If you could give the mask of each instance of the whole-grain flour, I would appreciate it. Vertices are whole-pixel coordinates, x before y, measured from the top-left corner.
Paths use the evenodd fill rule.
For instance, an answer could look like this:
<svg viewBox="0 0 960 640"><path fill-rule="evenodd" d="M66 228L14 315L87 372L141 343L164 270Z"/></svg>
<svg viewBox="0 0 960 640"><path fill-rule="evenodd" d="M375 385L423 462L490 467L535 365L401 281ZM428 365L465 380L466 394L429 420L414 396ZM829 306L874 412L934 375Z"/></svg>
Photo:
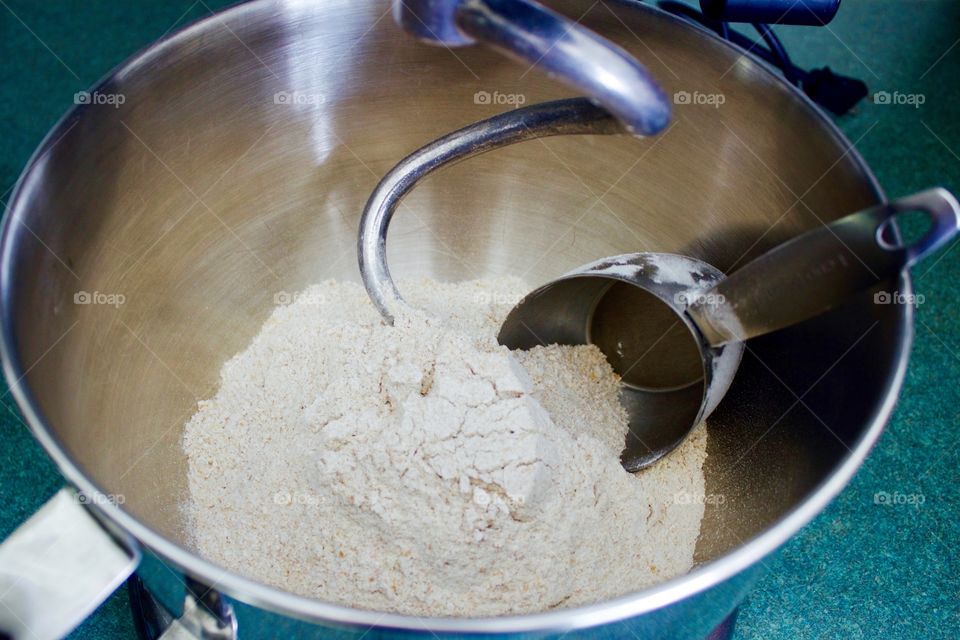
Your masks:
<svg viewBox="0 0 960 640"><path fill-rule="evenodd" d="M689 497L703 495L707 432L702 427L676 451L650 469L630 475L618 463L626 432L626 416L618 400L618 380L600 351L591 346L549 346L512 354L494 340L501 320L528 287L515 278L445 284L427 280L408 282L402 287L415 311L398 315L394 327L383 323L358 284L329 281L313 286L275 310L251 345L224 365L220 389L200 406L183 431L190 495L183 507L193 544L201 555L237 572L302 595L354 607L427 616L480 616L532 612L589 603L631 592L691 570L703 503Z"/></svg>

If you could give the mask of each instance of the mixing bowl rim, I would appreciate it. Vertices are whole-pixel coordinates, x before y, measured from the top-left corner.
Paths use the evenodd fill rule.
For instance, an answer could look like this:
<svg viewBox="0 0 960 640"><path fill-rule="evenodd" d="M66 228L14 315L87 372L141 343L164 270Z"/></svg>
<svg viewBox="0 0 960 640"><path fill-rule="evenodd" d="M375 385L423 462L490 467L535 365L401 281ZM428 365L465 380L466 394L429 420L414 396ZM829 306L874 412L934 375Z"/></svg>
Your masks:
<svg viewBox="0 0 960 640"><path fill-rule="evenodd" d="M913 309L899 304L896 365L888 380L885 396L859 440L829 476L777 522L737 548L682 575L639 592L588 605L539 613L479 618L430 618L358 609L295 595L217 566L167 538L110 501L96 501L90 508L109 523L130 534L162 562L170 562L182 571L243 602L295 618L350 627L493 633L571 630L611 623L654 611L707 590L760 563L823 510L848 483L880 435L891 414L903 384L913 336ZM71 127L84 105L73 105L51 129L29 159L15 185L0 230L0 358L11 393L23 413L31 431L71 485L91 495L104 493L76 464L49 427L24 379L31 369L24 370L18 353L13 308L15 266L12 261L25 206L35 186L35 168ZM656 7L618 0L659 20L671 21L679 28L694 29L703 37L730 48L800 102L862 172L878 202L885 197L867 163L835 124L804 94L742 48ZM94 85L92 92L107 85L114 78L142 69L160 52L209 29L228 16L233 19L246 13L261 13L261 7L276 4L274 0L252 0L227 7L163 36L120 63ZM913 292L909 273L901 275L899 291Z"/></svg>

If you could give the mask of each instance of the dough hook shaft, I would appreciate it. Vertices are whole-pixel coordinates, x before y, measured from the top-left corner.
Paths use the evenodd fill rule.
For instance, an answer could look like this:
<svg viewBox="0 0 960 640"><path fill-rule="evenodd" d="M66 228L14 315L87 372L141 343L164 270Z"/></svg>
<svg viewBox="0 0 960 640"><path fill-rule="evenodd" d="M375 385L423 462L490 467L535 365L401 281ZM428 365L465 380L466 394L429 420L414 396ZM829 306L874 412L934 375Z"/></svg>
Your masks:
<svg viewBox="0 0 960 640"><path fill-rule="evenodd" d="M671 107L667 96L645 68L626 51L583 26L531 0L394 0L394 18L404 29L425 42L448 47L463 46L481 42L530 67L545 71L610 111L631 134L649 136L661 131L669 124Z"/></svg>

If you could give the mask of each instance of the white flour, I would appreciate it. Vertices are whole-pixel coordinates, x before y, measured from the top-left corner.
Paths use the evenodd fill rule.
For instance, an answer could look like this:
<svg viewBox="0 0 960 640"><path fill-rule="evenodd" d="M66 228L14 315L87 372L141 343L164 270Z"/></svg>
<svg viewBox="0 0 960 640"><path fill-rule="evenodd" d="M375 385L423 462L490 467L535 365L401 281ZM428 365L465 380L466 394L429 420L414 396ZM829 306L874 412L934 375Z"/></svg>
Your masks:
<svg viewBox="0 0 960 640"><path fill-rule="evenodd" d="M224 365L220 390L186 424L183 445L188 456L190 497L183 509L198 553L231 569L299 594L355 607L428 616L479 616L529 612L583 604L629 593L690 570L703 511L702 496L706 433L702 428L670 456L644 472L631 476L618 463L626 432L626 417L617 399L618 379L595 347L545 347L514 355L494 341L501 319L528 288L515 278L451 284L422 280L401 286L412 306L427 309L433 317L414 312L398 318L394 327L383 325L360 285L329 281L306 290L291 305L278 307L249 347Z"/></svg>

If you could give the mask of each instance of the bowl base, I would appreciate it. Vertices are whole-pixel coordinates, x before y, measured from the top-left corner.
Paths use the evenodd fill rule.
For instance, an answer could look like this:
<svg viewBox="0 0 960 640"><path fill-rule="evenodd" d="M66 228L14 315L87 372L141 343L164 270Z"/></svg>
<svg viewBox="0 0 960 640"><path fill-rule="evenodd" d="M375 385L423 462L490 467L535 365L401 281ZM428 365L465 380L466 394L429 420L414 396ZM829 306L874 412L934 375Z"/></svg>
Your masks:
<svg viewBox="0 0 960 640"><path fill-rule="evenodd" d="M131 612L138 640L158 640L173 621L173 617L152 595L136 574L128 579L126 586L128 591ZM734 610L722 623L707 636L704 640L733 640L736 619L738 610ZM318 626L318 634L323 632Z"/></svg>

